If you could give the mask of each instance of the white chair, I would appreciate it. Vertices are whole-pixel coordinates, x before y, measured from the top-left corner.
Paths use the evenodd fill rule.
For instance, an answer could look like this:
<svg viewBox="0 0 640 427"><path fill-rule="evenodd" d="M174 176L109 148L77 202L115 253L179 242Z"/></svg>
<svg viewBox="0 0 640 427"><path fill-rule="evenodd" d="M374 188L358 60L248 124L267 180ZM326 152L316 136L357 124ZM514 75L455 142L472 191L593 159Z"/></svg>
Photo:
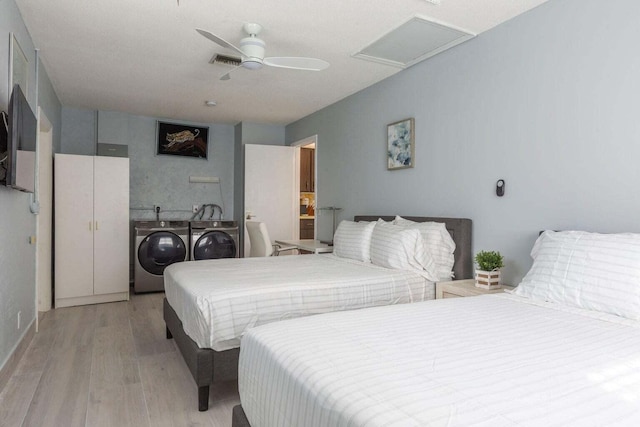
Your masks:
<svg viewBox="0 0 640 427"><path fill-rule="evenodd" d="M296 246L284 246L277 244L271 242L266 225L262 222L254 221L247 221L246 224L250 242L250 250L249 257L255 257L278 256L280 252L296 249Z"/></svg>

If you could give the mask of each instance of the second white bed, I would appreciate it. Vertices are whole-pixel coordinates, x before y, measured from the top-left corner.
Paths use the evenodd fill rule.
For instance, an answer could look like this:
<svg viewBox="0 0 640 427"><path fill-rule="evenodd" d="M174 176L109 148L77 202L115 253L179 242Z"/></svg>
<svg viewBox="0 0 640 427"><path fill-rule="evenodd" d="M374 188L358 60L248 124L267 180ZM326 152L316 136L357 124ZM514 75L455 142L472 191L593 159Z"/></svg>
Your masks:
<svg viewBox="0 0 640 427"><path fill-rule="evenodd" d="M433 299L435 291L434 283L427 280L417 271L388 269L371 264L329 255L307 255L260 258L230 259L177 263L170 266L165 270L165 291L167 300L182 322L184 330L201 348L209 348L218 351L239 347L240 339L250 328L275 321L322 313L375 306L415 302Z"/></svg>
<svg viewBox="0 0 640 427"><path fill-rule="evenodd" d="M447 299L415 304L374 308L353 312L333 313L253 328L244 338L240 356L239 387L242 405L252 426L358 427L461 426L491 427L504 426L640 426L640 322L611 315L546 303L532 303L523 298L505 294L470 298Z"/></svg>

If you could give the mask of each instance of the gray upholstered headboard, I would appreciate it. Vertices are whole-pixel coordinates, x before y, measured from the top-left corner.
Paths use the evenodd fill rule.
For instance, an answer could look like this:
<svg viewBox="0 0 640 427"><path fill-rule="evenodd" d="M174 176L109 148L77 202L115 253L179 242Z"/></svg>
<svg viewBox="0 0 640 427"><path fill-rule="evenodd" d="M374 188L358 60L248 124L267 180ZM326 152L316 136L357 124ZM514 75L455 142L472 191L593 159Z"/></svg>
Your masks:
<svg viewBox="0 0 640 427"><path fill-rule="evenodd" d="M456 245L454 255L455 261L453 269L456 280L473 278L473 260L471 243L472 235L472 223L471 219L457 218L425 217L408 216L402 216L403 218L417 222L437 222L444 223L447 229L451 235ZM369 216L359 215L354 217L354 221L375 221L380 218L386 221L392 221L396 216Z"/></svg>

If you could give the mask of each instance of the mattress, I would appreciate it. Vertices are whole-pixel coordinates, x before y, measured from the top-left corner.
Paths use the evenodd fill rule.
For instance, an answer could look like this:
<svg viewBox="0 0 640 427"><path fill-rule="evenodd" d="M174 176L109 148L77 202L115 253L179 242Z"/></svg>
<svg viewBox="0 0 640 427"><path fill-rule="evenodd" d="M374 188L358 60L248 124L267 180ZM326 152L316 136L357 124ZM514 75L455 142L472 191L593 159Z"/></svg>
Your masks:
<svg viewBox="0 0 640 427"><path fill-rule="evenodd" d="M468 298L446 299L408 305L372 308L355 312L333 313L263 326L250 331L243 339L239 364L239 388L242 405L253 427L288 426L492 426L640 426L640 326L638 322L576 309L561 308L548 303L534 304L516 296L501 294Z"/></svg>
<svg viewBox="0 0 640 427"><path fill-rule="evenodd" d="M201 347L220 351L239 347L241 337L251 328L271 322L322 313L374 306L414 302L433 299L435 295L434 283L428 281L417 272L408 270L393 270L328 254L324 255L298 255L274 257L208 260L172 264L165 269L164 278L166 298L182 322L185 332Z"/></svg>

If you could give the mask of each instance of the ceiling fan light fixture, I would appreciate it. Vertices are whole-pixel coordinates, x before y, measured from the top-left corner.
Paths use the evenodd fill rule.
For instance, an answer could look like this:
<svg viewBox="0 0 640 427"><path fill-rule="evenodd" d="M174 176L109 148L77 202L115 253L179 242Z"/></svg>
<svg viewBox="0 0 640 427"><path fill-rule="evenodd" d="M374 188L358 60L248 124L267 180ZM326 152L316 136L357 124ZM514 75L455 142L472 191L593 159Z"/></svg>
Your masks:
<svg viewBox="0 0 640 427"><path fill-rule="evenodd" d="M243 61L242 64L243 67L250 70L256 70L262 68L263 65L261 61L255 58L248 58Z"/></svg>

